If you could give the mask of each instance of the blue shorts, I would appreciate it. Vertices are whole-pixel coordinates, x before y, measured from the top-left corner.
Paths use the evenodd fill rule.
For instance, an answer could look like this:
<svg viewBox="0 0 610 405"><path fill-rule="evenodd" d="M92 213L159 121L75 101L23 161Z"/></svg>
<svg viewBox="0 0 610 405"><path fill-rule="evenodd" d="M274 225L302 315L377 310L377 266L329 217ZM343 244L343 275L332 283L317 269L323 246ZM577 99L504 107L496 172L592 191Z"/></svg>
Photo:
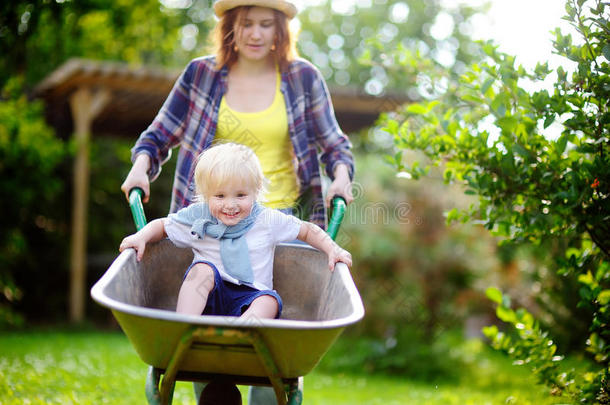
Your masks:
<svg viewBox="0 0 610 405"><path fill-rule="evenodd" d="M185 273L185 277L193 266L199 263L204 263L208 265L213 269L215 283L214 287L209 293L206 306L202 315L241 316L255 299L264 295L269 295L276 299L278 306L278 312L276 315L276 320L280 317L283 305L280 297L275 290L261 290L245 285L238 285L222 279L219 272L214 264L206 261L196 261L191 264Z"/></svg>

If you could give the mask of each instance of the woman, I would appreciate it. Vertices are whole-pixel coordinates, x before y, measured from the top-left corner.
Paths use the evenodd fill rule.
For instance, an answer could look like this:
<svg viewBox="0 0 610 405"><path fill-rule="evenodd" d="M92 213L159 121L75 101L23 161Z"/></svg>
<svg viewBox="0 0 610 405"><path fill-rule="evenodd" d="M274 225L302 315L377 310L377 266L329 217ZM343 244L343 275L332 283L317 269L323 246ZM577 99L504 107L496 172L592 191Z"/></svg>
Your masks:
<svg viewBox="0 0 610 405"><path fill-rule="evenodd" d="M192 60L182 73L154 121L140 136L132 150L133 166L121 187L126 196L133 187L140 187L144 192L144 202L148 201L150 193L149 183L159 175L161 166L170 156L171 148L179 146L170 210L171 214L195 201L195 191L193 178L197 156L215 142L236 142L251 147L260 159L265 177L270 180L265 205L290 212L296 210L301 217L324 228L326 223L326 209L334 195L342 196L348 204L353 200L351 188L354 167L350 143L337 124L326 84L319 71L310 63L296 56L294 37L290 35L288 21L296 15L297 9L291 2L282 0L220 0L215 2L214 9L219 19L214 31L215 55ZM273 403L273 389L255 387L250 393L250 404ZM332 181L323 199L320 162Z"/></svg>
<svg viewBox="0 0 610 405"><path fill-rule="evenodd" d="M292 2L281 0L221 0L214 3L215 14L220 18L214 32L216 54L191 61L179 78L153 123L142 133L132 151L133 166L121 188L127 194L134 186L144 189L144 203L149 199L149 183L159 175L161 165L170 157L172 147L180 146L174 180L170 213L189 205L194 199L193 175L196 157L214 142L232 141L250 146L257 154L262 163L265 176L270 180L266 206L287 210L308 208L308 215L300 215L324 228L329 200L336 195L344 197L349 204L352 200L351 187L354 166L350 143L337 124L326 85L319 71L311 63L296 57L295 44L288 27L288 20L294 17L296 9ZM321 162L332 182L327 191L326 201L322 198Z"/></svg>

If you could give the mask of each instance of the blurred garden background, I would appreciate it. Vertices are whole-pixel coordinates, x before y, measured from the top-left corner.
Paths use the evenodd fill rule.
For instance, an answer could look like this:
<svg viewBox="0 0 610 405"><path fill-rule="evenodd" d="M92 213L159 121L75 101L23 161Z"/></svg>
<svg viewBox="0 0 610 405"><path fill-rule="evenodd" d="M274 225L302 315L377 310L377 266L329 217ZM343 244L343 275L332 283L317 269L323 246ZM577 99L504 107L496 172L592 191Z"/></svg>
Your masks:
<svg viewBox="0 0 610 405"><path fill-rule="evenodd" d="M551 0L562 4L561 29L544 33L556 59L526 65L480 33L494 2L426 0L300 1L300 12L292 27L299 31L299 52L322 70L334 98L347 97L346 107L364 105L376 114L367 126L355 125L358 113L342 115L356 154L355 202L349 208L337 240L354 255L353 276L367 309L365 319L345 332L305 383L305 403L440 403L447 404L610 403L610 327L610 136L610 4L602 0ZM102 80L113 73L136 79L139 71L156 80L176 76L190 59L208 53L208 33L215 20L208 0L77 1L36 0L5 2L0 7L0 197L2 208L0 243L0 403L144 403L145 364L140 361L109 312L89 299L88 291L117 255L119 241L134 229L128 206L119 188L130 167L130 149L142 128L136 120L105 126L93 120L87 145L86 224L82 313L75 309L73 261L75 162L82 152L69 95L58 99L46 90L51 76L61 91L62 78L51 75L71 61ZM174 163L172 158L152 185L151 202L145 206L148 219L165 215L168 209ZM118 111L126 117L141 110L148 100L133 98ZM174 403L194 403L189 386L179 384Z"/></svg>

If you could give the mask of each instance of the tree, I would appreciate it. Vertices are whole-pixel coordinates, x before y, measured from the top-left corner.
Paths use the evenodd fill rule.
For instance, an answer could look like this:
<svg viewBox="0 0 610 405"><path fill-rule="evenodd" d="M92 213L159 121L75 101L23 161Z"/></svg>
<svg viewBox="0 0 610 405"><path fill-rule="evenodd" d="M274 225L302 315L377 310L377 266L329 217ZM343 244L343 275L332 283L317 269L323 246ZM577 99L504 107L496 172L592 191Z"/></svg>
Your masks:
<svg viewBox="0 0 610 405"><path fill-rule="evenodd" d="M562 371L556 344L526 309L512 310L509 298L493 287L487 294L497 305L497 316L514 329L504 332L494 326L484 329L494 346L511 354L521 364L529 364L540 381L550 386L553 394L565 393L585 402L610 403L610 200L610 47L609 4L600 0L567 0L566 5L567 17L580 36L578 43L557 28L554 42L555 52L576 63L575 72L569 73L560 67L554 72L556 79L551 92L545 89L528 92L521 86L524 80L541 82L552 73L546 64L540 64L531 72L515 64L515 58L501 52L491 43L481 44L488 60L470 66L457 83L436 99L406 106L398 115L385 117L384 128L393 136L397 152L387 158L397 169L416 179L428 175L431 166L442 167L444 182L463 184L466 193L478 197L478 203L465 210L450 210L447 221L478 221L494 234L514 244L535 244L556 255L550 257L558 277L573 277L579 281L579 305L590 313L589 335L583 347L599 365L580 378L572 373ZM418 150L426 156L427 162L407 163L403 158L403 150ZM560 133L548 132L554 122L562 124Z"/></svg>
<svg viewBox="0 0 610 405"><path fill-rule="evenodd" d="M300 53L319 67L329 83L341 86L356 85L367 93L376 96L386 93L399 92L411 99L418 99L427 91L423 88L429 80L427 70L413 71L414 74L392 75L390 71L403 62L402 67L409 63L404 57L405 52L430 57L431 64L453 69L458 73L479 54L468 34L473 16L484 9L459 4L451 5L436 1L413 0L392 2L384 0L371 0L354 2L325 1L318 5L305 8L299 15L300 26L299 47ZM400 51L399 61L391 58L393 49ZM363 58L379 62L362 64L357 61Z"/></svg>
<svg viewBox="0 0 610 405"><path fill-rule="evenodd" d="M0 240L0 322L18 323L20 318L13 309L49 320L64 312L65 302L64 291L67 284L68 224L71 191L64 179L70 178L69 168L70 146L65 140L71 133L56 133L44 123L44 107L38 102L28 100L27 96L41 79L71 57L119 60L135 64L150 64L182 67L187 60L201 53L210 22L211 11L207 1L148 0L135 3L124 1L109 2L97 0L71 1L34 0L3 2L0 7L0 87L3 91L0 95L0 171L2 175L3 224ZM110 165L117 179L125 175L116 164L106 164L103 171L107 175ZM94 202L103 200L105 190L92 190ZM92 236L94 247L98 239L111 243L103 232ZM118 193L118 185L113 190Z"/></svg>
<svg viewBox="0 0 610 405"><path fill-rule="evenodd" d="M117 60L137 64L147 64L181 67L191 58L201 54L209 28L212 13L206 0L183 1L160 0L147 0L134 3L127 1L108 2L101 0L65 1L33 0L4 2L0 7L0 54L4 55L0 63L0 88L11 76L20 75L25 77L26 90L30 88L50 72L70 57L79 57L103 60Z"/></svg>
<svg viewBox="0 0 610 405"><path fill-rule="evenodd" d="M15 281L15 275L30 277L32 273L39 272L46 274L62 265L61 256L53 255L54 250L63 248L63 240L67 237L62 214L64 210L60 197L64 189L61 163L65 158L67 150L63 142L56 138L51 128L43 121L41 103L29 103L22 92L21 85L16 79L7 84L2 94L7 100L0 102L0 197L4 214L0 220L2 231L0 235L0 315L0 327L6 325L18 325L24 321L14 309L23 295L23 291ZM42 293L54 285L48 281L42 289Z"/></svg>

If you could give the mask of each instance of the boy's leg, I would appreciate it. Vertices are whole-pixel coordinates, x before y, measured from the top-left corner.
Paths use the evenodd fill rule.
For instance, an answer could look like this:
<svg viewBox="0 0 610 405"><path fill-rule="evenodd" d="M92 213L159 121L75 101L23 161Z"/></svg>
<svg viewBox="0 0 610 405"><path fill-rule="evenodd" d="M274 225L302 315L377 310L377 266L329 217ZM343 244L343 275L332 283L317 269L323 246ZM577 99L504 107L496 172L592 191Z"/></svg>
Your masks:
<svg viewBox="0 0 610 405"><path fill-rule="evenodd" d="M176 312L181 313L197 315L201 315L206 305L210 291L214 288L215 283L214 278L214 271L207 263L195 263L189 270L181 286L178 298Z"/></svg>
<svg viewBox="0 0 610 405"><path fill-rule="evenodd" d="M273 297L269 295L261 295L252 301L252 302L246 311L242 315L242 317L267 318L271 319L275 318L279 310L279 306L277 300Z"/></svg>

